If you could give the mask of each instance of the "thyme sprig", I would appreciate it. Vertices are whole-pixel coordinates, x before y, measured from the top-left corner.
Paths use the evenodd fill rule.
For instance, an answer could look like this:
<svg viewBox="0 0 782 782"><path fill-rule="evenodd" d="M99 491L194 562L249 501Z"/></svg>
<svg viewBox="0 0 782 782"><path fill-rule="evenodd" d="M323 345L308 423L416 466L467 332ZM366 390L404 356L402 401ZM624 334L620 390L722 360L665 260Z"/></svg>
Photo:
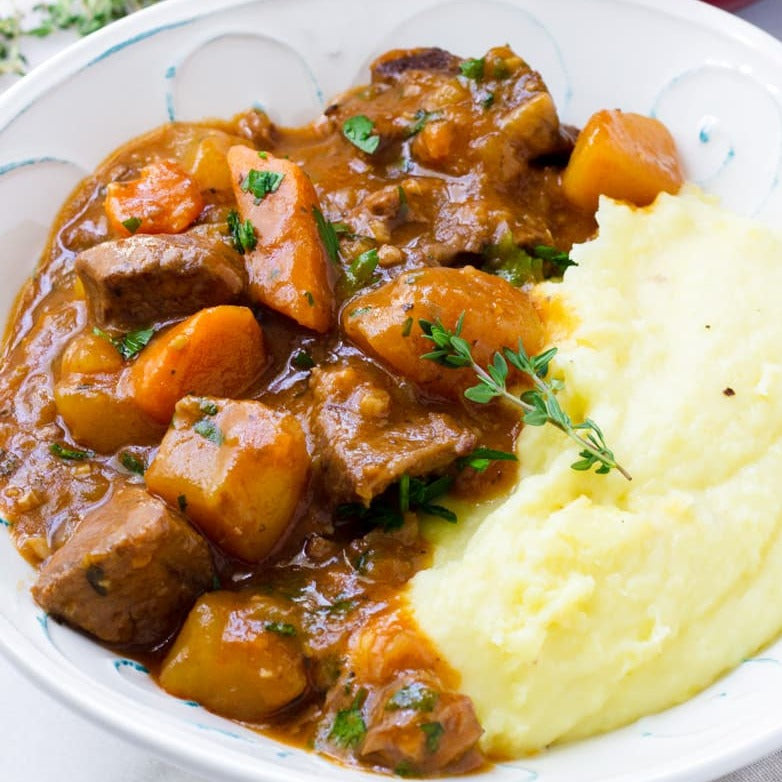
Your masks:
<svg viewBox="0 0 782 782"><path fill-rule="evenodd" d="M550 363L558 351L554 347L536 356L528 356L520 339L516 352L506 347L494 353L491 363L484 369L473 358L470 345L461 335L465 315L463 311L453 331L446 328L439 319L434 322L418 320L425 338L433 343L436 349L421 357L451 369L472 368L478 379L478 384L465 390L464 394L467 399L480 404L485 404L498 397L506 400L523 411L523 423L533 426L552 425L564 433L580 447L579 460L570 465L576 471L591 471L594 467L597 474L607 474L614 468L628 480L632 480L631 475L618 463L599 426L589 418L575 424L561 406L556 395L564 385L557 379L546 380ZM506 389L510 364L531 379L534 387L517 396Z"/></svg>

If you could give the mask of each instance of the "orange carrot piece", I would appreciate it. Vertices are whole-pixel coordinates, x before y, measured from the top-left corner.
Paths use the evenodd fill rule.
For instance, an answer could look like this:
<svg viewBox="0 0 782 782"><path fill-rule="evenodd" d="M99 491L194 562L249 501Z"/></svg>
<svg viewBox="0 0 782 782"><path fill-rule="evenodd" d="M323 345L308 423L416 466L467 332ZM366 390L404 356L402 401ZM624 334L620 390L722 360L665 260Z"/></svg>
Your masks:
<svg viewBox="0 0 782 782"><path fill-rule="evenodd" d="M246 307L222 305L202 310L154 338L131 367L129 381L136 404L157 422L168 423L171 419L177 401L188 394L234 397L246 390L260 376L266 361L262 331L252 312Z"/></svg>
<svg viewBox="0 0 782 782"><path fill-rule="evenodd" d="M178 233L186 229L201 213L204 203L199 186L195 180L174 162L162 160L143 167L138 178L124 182L112 182L107 186L104 207L113 229L121 236L128 236L135 233Z"/></svg>
<svg viewBox="0 0 782 782"><path fill-rule="evenodd" d="M257 247L245 255L250 283L250 298L290 317L300 324L319 332L327 332L333 320L334 312L333 283L329 259L314 218L314 210L319 208L317 196L310 180L299 166L285 159L276 158L268 153L259 153L245 146L235 146L228 151L228 158L234 192L242 220L250 220L258 238ZM253 188L251 175L267 187Z"/></svg>
<svg viewBox="0 0 782 782"><path fill-rule="evenodd" d="M627 201L637 206L645 206L653 202L660 192L677 193L684 179L675 143L668 129L658 120L637 114L613 110L602 110L593 115L581 131L563 178L564 193L574 204L587 211L596 211L600 194Z"/></svg>

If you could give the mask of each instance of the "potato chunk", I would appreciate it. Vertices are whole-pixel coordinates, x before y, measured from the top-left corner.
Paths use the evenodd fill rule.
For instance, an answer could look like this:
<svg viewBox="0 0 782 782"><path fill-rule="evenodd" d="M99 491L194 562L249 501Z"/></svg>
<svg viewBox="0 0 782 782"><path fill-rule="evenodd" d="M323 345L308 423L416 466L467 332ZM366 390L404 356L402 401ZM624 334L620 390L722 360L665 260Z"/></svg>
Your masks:
<svg viewBox="0 0 782 782"><path fill-rule="evenodd" d="M587 211L596 211L600 194L627 201L637 206L646 206L653 202L660 192L677 193L683 182L683 174L675 143L668 129L658 120L634 113L624 113L619 110L603 110L594 114L581 131L563 178L563 188L566 195L574 204Z"/></svg>
<svg viewBox="0 0 782 782"><path fill-rule="evenodd" d="M416 383L424 390L435 395L458 399L467 387L476 384L473 370L447 368L420 357L433 350L433 343L425 338L419 325L419 319L434 321L438 318L448 329L454 329L461 314L465 313L462 335L471 346L474 359L485 368L495 352L505 346L515 349L521 338L528 353L537 353L543 345L543 328L539 317L528 295L502 279L467 266L461 269L447 268L427 268L403 274L391 282L354 299L344 308L342 318L344 332L362 349L378 356L397 372Z"/></svg>
<svg viewBox="0 0 782 782"><path fill-rule="evenodd" d="M193 608L163 664L159 679L161 686L171 694L196 701L208 709L229 718L250 722L261 721L302 695L307 687L307 677L297 627L288 614L290 610L269 597L226 592L213 592L202 597Z"/></svg>
<svg viewBox="0 0 782 782"><path fill-rule="evenodd" d="M54 397L58 412L77 442L100 453L110 453L127 444L151 444L157 441L163 433L163 426L152 419L137 405L124 376L122 358L114 346L102 337L86 332L73 338L63 353L60 365L60 376L54 387Z"/></svg>
<svg viewBox="0 0 782 782"><path fill-rule="evenodd" d="M247 561L259 561L269 554L287 531L305 487L309 470L309 457L302 429L293 416L275 411L258 402L187 396L177 404L174 418L146 475L147 487L173 505L179 505L213 542L231 555Z"/></svg>

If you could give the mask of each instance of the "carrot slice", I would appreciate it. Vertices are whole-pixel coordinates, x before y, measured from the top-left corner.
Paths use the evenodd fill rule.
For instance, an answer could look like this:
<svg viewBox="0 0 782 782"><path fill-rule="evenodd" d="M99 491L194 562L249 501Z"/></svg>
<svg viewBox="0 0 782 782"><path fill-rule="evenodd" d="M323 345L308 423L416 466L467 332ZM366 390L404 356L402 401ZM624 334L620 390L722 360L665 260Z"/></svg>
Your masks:
<svg viewBox="0 0 782 782"><path fill-rule="evenodd" d="M258 238L257 246L245 256L250 280L249 291L252 299L284 314L306 327L319 332L328 331L334 315L333 284L328 256L314 218L314 210L318 209L318 200L312 183L299 166L285 159L276 158L268 153L259 153L245 146L235 146L228 151L228 158L234 192L242 220L250 220Z"/></svg>
<svg viewBox="0 0 782 782"><path fill-rule="evenodd" d="M124 182L112 182L107 186L104 207L113 229L121 236L128 236L135 233L178 233L186 229L200 214L205 204L197 182L174 162L162 160L143 167L138 178Z"/></svg>
<svg viewBox="0 0 782 782"><path fill-rule="evenodd" d="M248 307L222 305L202 310L154 338L131 367L129 381L136 404L154 420L164 423L170 422L177 401L188 394L234 397L246 390L259 377L266 360L261 327Z"/></svg>
<svg viewBox="0 0 782 782"><path fill-rule="evenodd" d="M600 194L627 201L637 206L645 206L653 202L660 192L677 193L683 182L683 174L675 143L668 129L658 120L637 114L613 110L602 110L593 115L581 131L563 178L563 188L566 196L576 205L587 211L596 211Z"/></svg>

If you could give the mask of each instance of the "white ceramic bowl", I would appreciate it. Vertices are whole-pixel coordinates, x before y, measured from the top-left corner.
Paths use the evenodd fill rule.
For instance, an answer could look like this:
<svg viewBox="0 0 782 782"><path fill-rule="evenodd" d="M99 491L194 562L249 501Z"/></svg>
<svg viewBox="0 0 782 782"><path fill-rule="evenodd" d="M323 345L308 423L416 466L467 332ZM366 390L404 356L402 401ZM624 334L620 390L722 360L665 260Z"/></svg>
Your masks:
<svg viewBox="0 0 782 782"><path fill-rule="evenodd" d="M733 209L779 223L782 216L782 44L747 24L693 0L171 0L99 32L52 59L0 98L0 315L5 319L17 290L32 270L60 204L77 182L120 142L170 119L187 120L229 115L257 103L283 124L301 123L317 115L330 95L368 78L365 66L376 54L395 46L438 45L465 56L477 56L492 45L508 42L544 75L565 121L580 124L597 108L616 107L657 115L672 128L685 159L688 177L719 196ZM212 779L294 781L375 779L360 772L338 768L312 754L285 747L159 691L138 664L117 657L67 629L49 622L28 596L33 573L0 530L0 648L36 682L74 708L179 765ZM689 702L604 736L558 748L531 759L497 765L484 775L487 782L698 782L715 778L782 745L782 641L740 667Z"/></svg>

